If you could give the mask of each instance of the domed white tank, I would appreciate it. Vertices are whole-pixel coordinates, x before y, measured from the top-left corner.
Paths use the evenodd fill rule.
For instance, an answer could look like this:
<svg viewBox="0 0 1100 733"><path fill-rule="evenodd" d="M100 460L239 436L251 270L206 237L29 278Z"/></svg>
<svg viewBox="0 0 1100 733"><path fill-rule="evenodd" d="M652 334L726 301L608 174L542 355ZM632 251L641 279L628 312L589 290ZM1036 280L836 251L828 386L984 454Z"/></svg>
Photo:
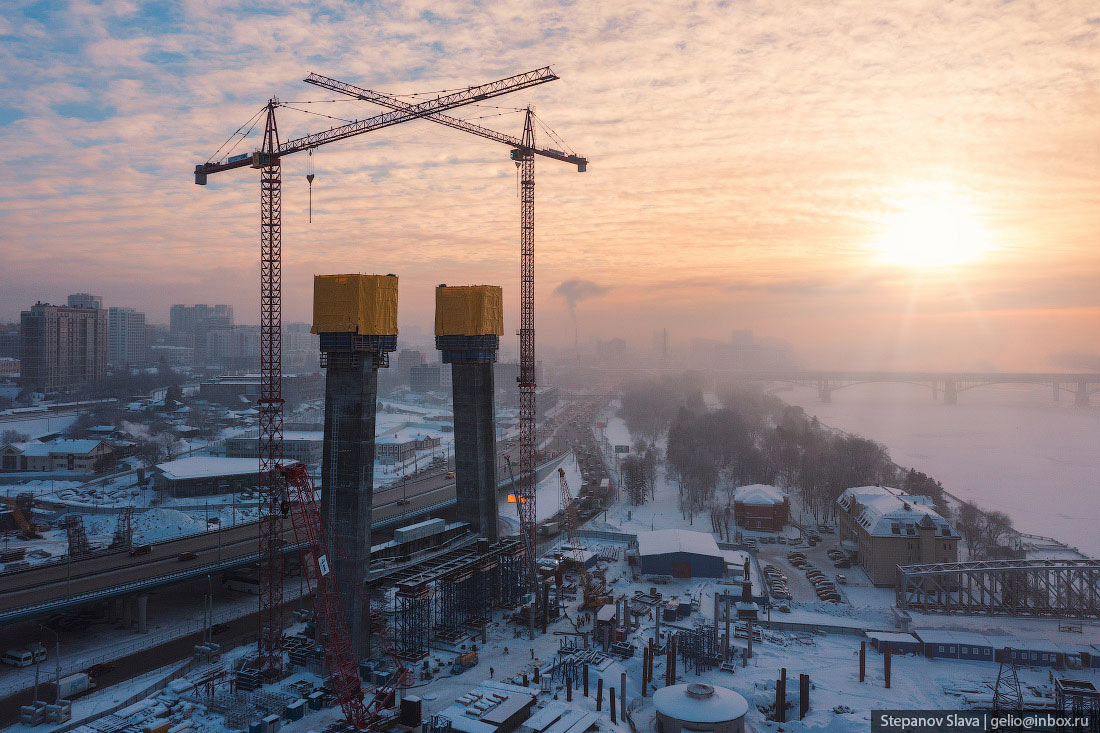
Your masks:
<svg viewBox="0 0 1100 733"><path fill-rule="evenodd" d="M658 732L663 733L680 733L684 731L715 731L721 733L743 733L745 716L748 710L748 702L743 696L732 690L703 683L691 683L664 687L654 693L653 698L657 713Z"/></svg>

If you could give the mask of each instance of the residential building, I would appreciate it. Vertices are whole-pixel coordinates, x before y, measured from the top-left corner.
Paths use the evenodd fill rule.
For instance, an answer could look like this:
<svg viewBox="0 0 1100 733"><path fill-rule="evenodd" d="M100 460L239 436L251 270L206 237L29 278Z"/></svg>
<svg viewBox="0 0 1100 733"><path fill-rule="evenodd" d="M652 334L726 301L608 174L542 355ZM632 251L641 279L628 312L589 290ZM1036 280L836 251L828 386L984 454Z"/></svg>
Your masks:
<svg viewBox="0 0 1100 733"><path fill-rule="evenodd" d="M99 310L103 309L103 301L102 296L98 296L86 293L78 293L74 294L70 294L67 299L67 305L71 308L77 308Z"/></svg>
<svg viewBox="0 0 1100 733"><path fill-rule="evenodd" d="M142 365L148 362L146 316L132 308L110 307L108 311L108 359L111 367L122 367Z"/></svg>
<svg viewBox="0 0 1100 733"><path fill-rule="evenodd" d="M950 524L933 509L931 499L924 496L910 495L899 489L879 486L847 488L838 499L837 522L841 540L847 541L856 554L856 558L875 586L893 586L896 581L896 569L899 565L957 562L959 535Z"/></svg>
<svg viewBox="0 0 1100 733"><path fill-rule="evenodd" d="M19 359L21 356L21 337L19 324L13 323L9 324L0 324L0 358L6 358Z"/></svg>
<svg viewBox="0 0 1100 733"><path fill-rule="evenodd" d="M746 529L778 532L782 530L789 520L790 508L789 500L782 490L773 486L757 484L737 488L733 496L735 524Z"/></svg>
<svg viewBox="0 0 1100 733"><path fill-rule="evenodd" d="M376 457L384 462L400 462L413 458L418 450L428 450L440 446L441 442L439 438L430 436L419 436L408 438L385 435L376 437Z"/></svg>
<svg viewBox="0 0 1100 733"><path fill-rule="evenodd" d="M47 393L70 391L105 378L108 359L108 313L104 309L57 306L39 302L21 314L22 347L21 352L21 386L32 391Z"/></svg>
<svg viewBox="0 0 1100 733"><path fill-rule="evenodd" d="M108 442L92 439L85 440L58 440L46 443L36 441L12 443L0 448L0 472L61 472L81 474L92 474L109 463L114 450Z"/></svg>
<svg viewBox="0 0 1100 733"><path fill-rule="evenodd" d="M321 462L323 441L324 436L321 430L308 431L286 429L283 433L283 444L284 462L289 463L299 462L308 465L316 465ZM230 437L226 441L226 456L230 458L258 458L258 439L255 435Z"/></svg>
<svg viewBox="0 0 1100 733"><path fill-rule="evenodd" d="M171 307L169 331L172 344L194 348L197 363L206 364L207 334L212 328L227 328L233 325L233 306L222 304L211 306L204 304L189 305L177 304Z"/></svg>
<svg viewBox="0 0 1100 733"><path fill-rule="evenodd" d="M205 364L218 366L231 371L255 370L259 367L260 345L260 330L258 326L228 325L218 325L209 327L205 335Z"/></svg>
<svg viewBox="0 0 1100 733"><path fill-rule="evenodd" d="M410 380L410 388L412 392L421 394L434 391L439 391L441 388L441 374L442 368L440 364L419 364L411 367L409 372Z"/></svg>

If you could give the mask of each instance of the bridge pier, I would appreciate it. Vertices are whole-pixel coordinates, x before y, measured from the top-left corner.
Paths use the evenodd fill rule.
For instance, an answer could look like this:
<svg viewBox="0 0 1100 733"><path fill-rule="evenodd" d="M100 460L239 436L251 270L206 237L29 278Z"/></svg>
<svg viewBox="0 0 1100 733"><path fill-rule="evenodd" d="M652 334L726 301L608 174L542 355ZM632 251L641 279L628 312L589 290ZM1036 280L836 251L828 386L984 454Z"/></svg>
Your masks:
<svg viewBox="0 0 1100 733"><path fill-rule="evenodd" d="M946 380L944 384L944 405L957 405L958 395L958 384L956 380Z"/></svg>
<svg viewBox="0 0 1100 733"><path fill-rule="evenodd" d="M1082 380L1077 382L1075 393L1075 399L1074 403L1076 407L1085 408L1089 406L1089 397L1087 389L1087 382Z"/></svg>
<svg viewBox="0 0 1100 733"><path fill-rule="evenodd" d="M832 386L828 380L821 380L818 385L819 399L824 403L831 403Z"/></svg>
<svg viewBox="0 0 1100 733"><path fill-rule="evenodd" d="M137 623L138 633L144 634L148 632L148 594L143 593L138 595L136 599Z"/></svg>
<svg viewBox="0 0 1100 733"><path fill-rule="evenodd" d="M126 596L121 599L122 613L122 626L127 629L132 628L134 624L133 617L133 598L129 596Z"/></svg>

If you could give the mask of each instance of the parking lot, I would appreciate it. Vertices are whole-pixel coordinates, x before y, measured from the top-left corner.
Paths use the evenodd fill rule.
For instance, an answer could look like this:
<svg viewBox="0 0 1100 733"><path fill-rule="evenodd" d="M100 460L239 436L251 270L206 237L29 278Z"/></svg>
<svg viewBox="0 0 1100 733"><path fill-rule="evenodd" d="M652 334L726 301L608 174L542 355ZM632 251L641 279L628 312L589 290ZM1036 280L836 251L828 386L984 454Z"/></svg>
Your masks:
<svg viewBox="0 0 1100 733"><path fill-rule="evenodd" d="M809 546L796 528L787 528L785 535L787 543L775 542L776 535L771 535L772 540L768 541L766 533L753 533L757 543L757 554L762 572L771 564L783 577L778 579L780 589L784 587L790 593L792 601L822 601L812 578L806 573L819 577L818 584L824 584L836 592L835 602L848 602L848 589L854 586L870 585L869 580L858 566L843 568L834 567L835 558L839 556L839 539L835 533L816 532L821 539L815 546ZM800 568L787 556L791 553L801 553L807 562ZM843 577L846 583L838 581L838 575ZM773 580L773 589L778 586ZM820 576L812 570L820 571Z"/></svg>

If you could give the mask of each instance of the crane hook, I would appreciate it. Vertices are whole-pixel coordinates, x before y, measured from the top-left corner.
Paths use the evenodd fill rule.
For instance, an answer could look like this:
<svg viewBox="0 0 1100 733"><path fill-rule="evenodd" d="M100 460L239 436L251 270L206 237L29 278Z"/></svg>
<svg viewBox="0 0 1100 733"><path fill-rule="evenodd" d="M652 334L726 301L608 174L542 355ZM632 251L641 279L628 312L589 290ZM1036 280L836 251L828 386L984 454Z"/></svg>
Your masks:
<svg viewBox="0 0 1100 733"><path fill-rule="evenodd" d="M312 223L312 184L315 178L313 156L313 150L312 148L308 150L306 179L309 185L309 222Z"/></svg>

